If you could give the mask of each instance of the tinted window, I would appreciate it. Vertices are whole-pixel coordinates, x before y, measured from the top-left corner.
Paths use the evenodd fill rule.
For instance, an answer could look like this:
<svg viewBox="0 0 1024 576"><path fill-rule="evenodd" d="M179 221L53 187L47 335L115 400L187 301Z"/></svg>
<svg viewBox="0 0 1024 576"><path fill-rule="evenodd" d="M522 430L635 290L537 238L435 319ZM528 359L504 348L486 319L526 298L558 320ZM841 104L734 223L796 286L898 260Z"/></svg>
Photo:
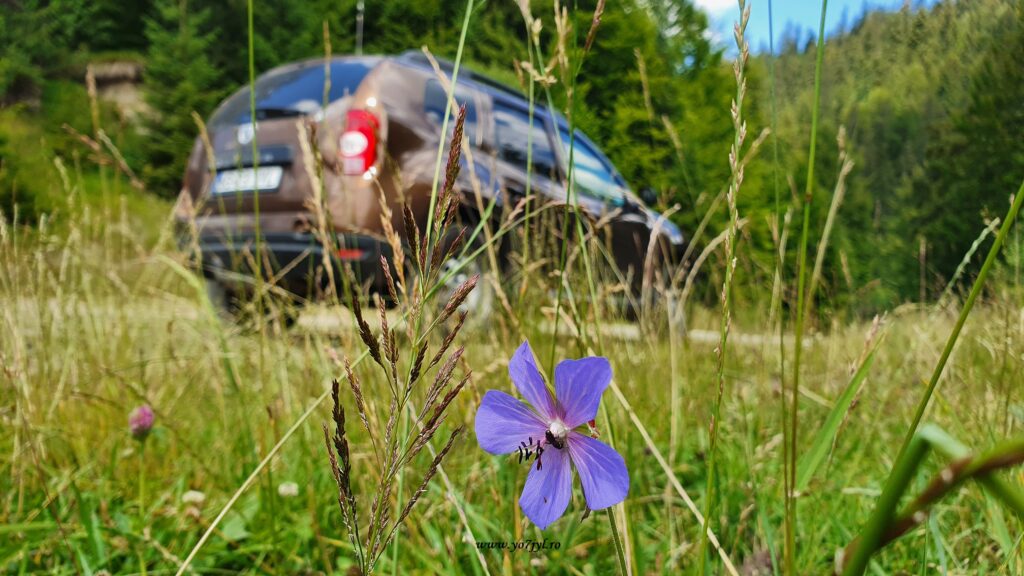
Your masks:
<svg viewBox="0 0 1024 576"><path fill-rule="evenodd" d="M532 173L554 179L556 174L556 162L542 118L533 118L532 123L528 114L518 109L507 107L495 101L494 106L496 150L499 158L520 168L525 172L528 167L528 157L532 162ZM529 154L532 145L532 156Z"/></svg>
<svg viewBox="0 0 1024 576"><path fill-rule="evenodd" d="M427 117L440 128L443 122L447 103L447 94L439 81L435 79L431 79L426 83L424 95L424 111ZM457 104L466 106L466 118L464 128L464 136L470 143L477 144L478 124L477 108L471 94L463 90L456 88L454 97ZM453 109L449 121L449 131L454 130L454 122L457 110Z"/></svg>
<svg viewBox="0 0 1024 576"><path fill-rule="evenodd" d="M255 84L257 119L294 116L316 112L323 105L325 80L323 63L311 63L300 68L283 71L272 71L258 78ZM330 88L327 97L329 103L354 92L371 67L367 61L336 61L330 64ZM248 86L233 95L216 111L210 121L210 125L231 125L248 123L250 119L250 100Z"/></svg>
<svg viewBox="0 0 1024 576"><path fill-rule="evenodd" d="M610 202L620 201L623 197L620 181L613 169L582 136L582 132L576 131L576 137L573 141L572 155L573 159L573 178L578 191L593 197ZM567 159L570 147L570 137L568 131L560 128L560 135Z"/></svg>

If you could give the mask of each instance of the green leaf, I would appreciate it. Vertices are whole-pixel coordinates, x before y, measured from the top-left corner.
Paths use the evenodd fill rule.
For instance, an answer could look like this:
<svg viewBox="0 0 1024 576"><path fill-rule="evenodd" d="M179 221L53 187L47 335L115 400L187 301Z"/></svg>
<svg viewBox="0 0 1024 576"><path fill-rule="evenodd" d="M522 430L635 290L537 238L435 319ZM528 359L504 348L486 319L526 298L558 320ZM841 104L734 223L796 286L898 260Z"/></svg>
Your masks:
<svg viewBox="0 0 1024 576"><path fill-rule="evenodd" d="M849 409L857 393L860 389L872 364L878 348L879 339L856 372L846 388L834 404L822 427L815 436L815 441L811 448L800 458L797 468L797 480L795 490L800 491L805 490L817 470L825 459L835 439L844 416Z"/></svg>
<svg viewBox="0 0 1024 576"><path fill-rule="evenodd" d="M225 539L236 542L247 538L251 535L246 526L246 520L241 514L233 514L224 522L221 529L222 535Z"/></svg>
<svg viewBox="0 0 1024 576"><path fill-rule="evenodd" d="M0 525L0 534L14 534L33 531L51 531L56 529L56 524L49 521L37 521L33 522L25 522Z"/></svg>
<svg viewBox="0 0 1024 576"><path fill-rule="evenodd" d="M95 497L88 494L83 494L74 486L74 491L78 501L79 519L86 533L88 542L91 548L92 558L97 566L103 566L107 560L107 556L99 518L96 509Z"/></svg>

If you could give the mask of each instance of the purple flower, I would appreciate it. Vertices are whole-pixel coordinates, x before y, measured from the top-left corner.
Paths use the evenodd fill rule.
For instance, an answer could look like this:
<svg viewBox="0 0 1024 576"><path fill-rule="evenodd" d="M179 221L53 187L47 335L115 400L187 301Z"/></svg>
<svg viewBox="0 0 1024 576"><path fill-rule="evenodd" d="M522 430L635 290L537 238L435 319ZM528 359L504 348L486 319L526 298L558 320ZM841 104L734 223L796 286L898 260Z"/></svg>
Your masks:
<svg viewBox="0 0 1024 576"><path fill-rule="evenodd" d="M567 508L572 490L571 461L578 473L588 509L600 510L623 501L629 490L629 475L622 456L609 446L574 429L595 419L601 396L611 381L612 373L608 359L601 357L588 357L577 360L563 360L554 370L555 398L551 395L537 367L529 343L525 341L514 354L509 364L509 376L529 405L503 392L491 390L485 394L476 416L475 427L478 443L487 452L500 455L518 452L519 462L526 461L530 469L519 504L528 518L542 530L559 518Z"/></svg>
<svg viewBox="0 0 1024 576"><path fill-rule="evenodd" d="M134 409L129 416L129 428L131 433L134 438L141 441L145 440L153 426L155 418L154 412L149 405L144 404Z"/></svg>

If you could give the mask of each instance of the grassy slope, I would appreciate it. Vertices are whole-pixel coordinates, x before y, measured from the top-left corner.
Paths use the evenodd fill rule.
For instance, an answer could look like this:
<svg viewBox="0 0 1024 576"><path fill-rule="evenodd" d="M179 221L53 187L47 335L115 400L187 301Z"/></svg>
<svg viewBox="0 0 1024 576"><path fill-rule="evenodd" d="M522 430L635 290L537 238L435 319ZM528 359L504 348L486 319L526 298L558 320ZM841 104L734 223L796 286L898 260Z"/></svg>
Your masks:
<svg viewBox="0 0 1024 576"><path fill-rule="evenodd" d="M132 222L132 233L141 235L147 245L154 242L161 223L170 211L170 203L151 194L138 192L129 186L127 179L109 167L102 171L98 169L89 150L66 133L62 127L65 123L84 134L93 134L88 112L89 102L84 87L77 83L57 80L46 83L37 111L20 106L0 110L0 155L3 159L3 170L0 176L0 207L9 212L14 199L18 203L21 223L34 222L44 213L63 230L84 211L100 212L117 219L123 207L126 218ZM103 104L100 119L110 138L125 156L128 163L137 170L141 163L138 153L142 136L118 118L113 108ZM67 180L61 174L63 167Z"/></svg>

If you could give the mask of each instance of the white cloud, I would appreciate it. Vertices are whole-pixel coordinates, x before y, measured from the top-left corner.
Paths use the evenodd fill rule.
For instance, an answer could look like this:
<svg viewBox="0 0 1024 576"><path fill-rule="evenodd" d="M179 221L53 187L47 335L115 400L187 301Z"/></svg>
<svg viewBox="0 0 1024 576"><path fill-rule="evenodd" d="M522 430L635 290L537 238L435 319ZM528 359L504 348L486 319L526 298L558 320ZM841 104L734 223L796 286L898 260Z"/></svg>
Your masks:
<svg viewBox="0 0 1024 576"><path fill-rule="evenodd" d="M712 15L718 15L731 10L737 7L737 3L736 0L696 0L695 4L700 8Z"/></svg>

